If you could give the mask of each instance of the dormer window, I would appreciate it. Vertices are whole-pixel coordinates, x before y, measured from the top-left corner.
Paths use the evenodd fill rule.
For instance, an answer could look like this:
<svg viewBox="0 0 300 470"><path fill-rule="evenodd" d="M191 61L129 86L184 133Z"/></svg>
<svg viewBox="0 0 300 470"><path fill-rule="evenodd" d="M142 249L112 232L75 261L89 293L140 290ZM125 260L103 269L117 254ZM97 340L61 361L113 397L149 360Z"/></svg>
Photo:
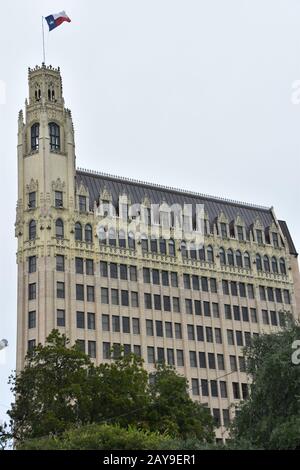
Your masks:
<svg viewBox="0 0 300 470"><path fill-rule="evenodd" d="M79 195L79 211L82 212L86 212L87 210L87 200L86 196Z"/></svg>
<svg viewBox="0 0 300 470"><path fill-rule="evenodd" d="M257 243L259 244L263 244L263 237L262 230L257 229L256 231Z"/></svg>
<svg viewBox="0 0 300 470"><path fill-rule="evenodd" d="M277 248L279 247L279 238L277 233L276 232L272 232L273 246Z"/></svg>
<svg viewBox="0 0 300 470"><path fill-rule="evenodd" d="M39 123L36 123L32 125L31 130L31 150L34 151L38 150L39 146Z"/></svg>
<svg viewBox="0 0 300 470"><path fill-rule="evenodd" d="M228 238L227 237L227 224L225 223L221 223L220 225L221 233L221 237L224 239Z"/></svg>
<svg viewBox="0 0 300 470"><path fill-rule="evenodd" d="M52 122L50 123L49 124L49 128L50 146L50 150L53 151L59 151L60 149L60 129L58 125L56 123Z"/></svg>
<svg viewBox="0 0 300 470"><path fill-rule="evenodd" d="M237 237L239 241L243 241L244 239L244 233L243 226L238 225L236 228L237 230Z"/></svg>

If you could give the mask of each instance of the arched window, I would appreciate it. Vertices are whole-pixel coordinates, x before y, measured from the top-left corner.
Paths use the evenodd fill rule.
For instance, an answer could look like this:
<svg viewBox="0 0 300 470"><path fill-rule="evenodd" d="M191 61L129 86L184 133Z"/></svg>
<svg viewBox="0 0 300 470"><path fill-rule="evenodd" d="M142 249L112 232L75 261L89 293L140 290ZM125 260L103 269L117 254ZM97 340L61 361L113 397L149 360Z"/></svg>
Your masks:
<svg viewBox="0 0 300 470"><path fill-rule="evenodd" d="M102 244L106 244L107 241L106 236L106 232L104 227L102 226L100 226L98 234L99 239L99 243Z"/></svg>
<svg viewBox="0 0 300 470"><path fill-rule="evenodd" d="M262 271L262 260L260 254L257 254L256 257L256 266L258 271Z"/></svg>
<svg viewBox="0 0 300 470"><path fill-rule="evenodd" d="M267 255L265 255L263 259L264 269L266 272L270 272L270 263L269 259Z"/></svg>
<svg viewBox="0 0 300 470"><path fill-rule="evenodd" d="M75 225L75 240L78 241L82 241L82 227L80 222L77 222Z"/></svg>
<svg viewBox="0 0 300 470"><path fill-rule="evenodd" d="M61 219L57 219L56 222L56 238L57 238L61 239L64 238L64 224L62 220Z"/></svg>
<svg viewBox="0 0 300 470"><path fill-rule="evenodd" d="M211 245L210 244L207 248L207 261L211 263L215 262L214 261L214 254L213 249Z"/></svg>
<svg viewBox="0 0 300 470"><path fill-rule="evenodd" d="M226 261L225 250L221 247L219 251L220 263L222 265L226 265Z"/></svg>
<svg viewBox="0 0 300 470"><path fill-rule="evenodd" d="M128 247L131 249L135 250L135 241L134 234L133 232L129 232L128 237Z"/></svg>
<svg viewBox="0 0 300 470"><path fill-rule="evenodd" d="M239 250L237 250L235 256L236 254L236 265L239 267L243 267L243 263L241 251Z"/></svg>
<svg viewBox="0 0 300 470"><path fill-rule="evenodd" d="M234 257L232 249L228 249L227 251L227 255L228 263L230 266L234 266Z"/></svg>
<svg viewBox="0 0 300 470"><path fill-rule="evenodd" d="M175 256L175 244L173 239L170 239L168 243L169 253L170 256Z"/></svg>
<svg viewBox="0 0 300 470"><path fill-rule="evenodd" d="M251 269L250 258L250 256L248 252L245 252L244 255L244 267L247 269Z"/></svg>
<svg viewBox="0 0 300 470"><path fill-rule="evenodd" d="M273 273L278 273L278 266L277 259L274 255L272 258L272 269Z"/></svg>
<svg viewBox="0 0 300 470"><path fill-rule="evenodd" d="M152 235L150 243L151 247L151 252L156 253L158 252L158 246L157 239L154 235L153 237Z"/></svg>
<svg viewBox="0 0 300 470"><path fill-rule="evenodd" d="M284 259L282 258L280 258L280 273L284 275L286 275L286 264Z"/></svg>
<svg viewBox="0 0 300 470"><path fill-rule="evenodd" d="M36 123L32 125L31 130L31 150L36 151L34 150L38 150L39 146L39 130L40 126L39 123Z"/></svg>
<svg viewBox="0 0 300 470"><path fill-rule="evenodd" d="M167 250L166 249L166 240L164 238L160 238L160 243L159 241L160 249L160 253L164 255L165 255Z"/></svg>
<svg viewBox="0 0 300 470"><path fill-rule="evenodd" d="M126 239L124 230L120 230L119 233L119 247L126 248Z"/></svg>
<svg viewBox="0 0 300 470"><path fill-rule="evenodd" d="M205 247L203 245L199 250L199 257L200 261L205 261L206 259Z"/></svg>
<svg viewBox="0 0 300 470"><path fill-rule="evenodd" d="M109 230L109 245L112 246L116 246L116 233L115 229L111 227Z"/></svg>
<svg viewBox="0 0 300 470"><path fill-rule="evenodd" d="M187 258L187 252L186 243L187 242L183 241L182 240L181 245L182 258Z"/></svg>
<svg viewBox="0 0 300 470"><path fill-rule="evenodd" d="M92 226L89 224L88 223L85 227L85 241L88 243L92 243L93 239Z"/></svg>
<svg viewBox="0 0 300 470"><path fill-rule="evenodd" d="M197 259L197 253L196 248L194 243L191 243L190 246L190 258L193 259Z"/></svg>
<svg viewBox="0 0 300 470"><path fill-rule="evenodd" d="M149 247L148 244L148 239L146 235L144 233L141 237L141 241L142 251L144 252L148 252Z"/></svg>
<svg viewBox="0 0 300 470"><path fill-rule="evenodd" d="M34 240L36 237L36 222L35 220L31 220L29 224L29 240Z"/></svg>
<svg viewBox="0 0 300 470"><path fill-rule="evenodd" d="M49 124L49 128L50 146L50 150L53 151L59 151L60 149L60 129L58 125L56 123L52 122L50 123Z"/></svg>

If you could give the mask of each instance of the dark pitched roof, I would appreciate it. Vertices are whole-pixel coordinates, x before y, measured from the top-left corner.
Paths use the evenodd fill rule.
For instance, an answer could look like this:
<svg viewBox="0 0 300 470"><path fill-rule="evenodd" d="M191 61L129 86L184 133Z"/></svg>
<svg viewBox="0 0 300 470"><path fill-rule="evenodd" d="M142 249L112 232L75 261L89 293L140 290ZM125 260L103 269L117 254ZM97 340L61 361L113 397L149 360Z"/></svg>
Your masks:
<svg viewBox="0 0 300 470"><path fill-rule="evenodd" d="M76 172L76 181L79 186L81 182L89 190L90 200L90 208L93 209L94 201L98 202L100 193L106 188L112 194L112 203L117 206L120 195L126 193L130 199L132 204L139 203L147 196L153 204L160 204L165 201L168 205L177 204L203 204L211 223L223 212L230 222L234 220L239 215L245 223L248 231L258 217L265 229L271 225L274 220L271 208L249 204L187 191L134 180L87 170L79 169ZM284 234L288 234L287 239L289 243L291 251L296 251L287 228L286 228Z"/></svg>
<svg viewBox="0 0 300 470"><path fill-rule="evenodd" d="M287 225L285 221L279 220L279 224L284 235L287 240L291 254L295 256L298 256L298 254Z"/></svg>

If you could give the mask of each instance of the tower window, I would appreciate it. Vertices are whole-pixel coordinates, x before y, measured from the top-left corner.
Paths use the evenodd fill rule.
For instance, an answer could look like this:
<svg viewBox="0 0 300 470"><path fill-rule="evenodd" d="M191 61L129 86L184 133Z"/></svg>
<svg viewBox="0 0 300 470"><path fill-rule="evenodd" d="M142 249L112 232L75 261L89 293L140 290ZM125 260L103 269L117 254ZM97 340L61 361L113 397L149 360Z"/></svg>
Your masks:
<svg viewBox="0 0 300 470"><path fill-rule="evenodd" d="M55 207L58 208L62 208L63 206L63 193L60 191L55 191Z"/></svg>
<svg viewBox="0 0 300 470"><path fill-rule="evenodd" d="M82 241L82 227L80 223L78 221L75 225L75 240L78 241Z"/></svg>
<svg viewBox="0 0 300 470"><path fill-rule="evenodd" d="M56 224L56 238L62 239L63 237L64 239L64 225L62 220L61 219L57 219Z"/></svg>
<svg viewBox="0 0 300 470"><path fill-rule="evenodd" d="M50 146L50 150L53 151L59 151L60 149L60 129L58 125L56 123L52 122L50 123L49 124L49 128Z"/></svg>
<svg viewBox="0 0 300 470"><path fill-rule="evenodd" d="M34 240L36 237L36 222L35 220L31 220L29 224L29 240Z"/></svg>
<svg viewBox="0 0 300 470"><path fill-rule="evenodd" d="M39 146L39 123L36 123L32 125L31 130L31 150L34 151L38 150Z"/></svg>
<svg viewBox="0 0 300 470"><path fill-rule="evenodd" d="M35 209L36 207L36 192L30 192L28 198L28 208L31 209Z"/></svg>

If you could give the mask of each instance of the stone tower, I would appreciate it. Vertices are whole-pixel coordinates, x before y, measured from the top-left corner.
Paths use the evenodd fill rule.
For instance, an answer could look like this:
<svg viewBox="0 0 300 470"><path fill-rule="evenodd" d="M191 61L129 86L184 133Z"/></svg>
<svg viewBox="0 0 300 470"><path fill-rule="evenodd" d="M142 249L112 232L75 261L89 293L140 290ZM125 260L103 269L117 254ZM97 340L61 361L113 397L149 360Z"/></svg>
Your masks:
<svg viewBox="0 0 300 470"><path fill-rule="evenodd" d="M25 120L22 110L19 114L18 125L18 194L16 228L16 236L18 240L18 336L17 369L23 364L20 359L26 354L29 337L25 338L24 333L27 329L27 317L31 300L40 304L32 306L32 317L38 308L39 314L35 319L37 332L36 342L43 342L52 326L51 318L53 293L53 281L50 274L54 268L51 263L55 256L53 250L57 243L56 231L66 231L69 210L74 210L75 180L75 155L74 132L71 113L64 105L62 82L60 70L44 64L28 70L29 99L25 101ZM38 281L33 288L39 291L29 293L27 288L31 275L27 268L29 259L36 264L35 268L38 275Z"/></svg>

